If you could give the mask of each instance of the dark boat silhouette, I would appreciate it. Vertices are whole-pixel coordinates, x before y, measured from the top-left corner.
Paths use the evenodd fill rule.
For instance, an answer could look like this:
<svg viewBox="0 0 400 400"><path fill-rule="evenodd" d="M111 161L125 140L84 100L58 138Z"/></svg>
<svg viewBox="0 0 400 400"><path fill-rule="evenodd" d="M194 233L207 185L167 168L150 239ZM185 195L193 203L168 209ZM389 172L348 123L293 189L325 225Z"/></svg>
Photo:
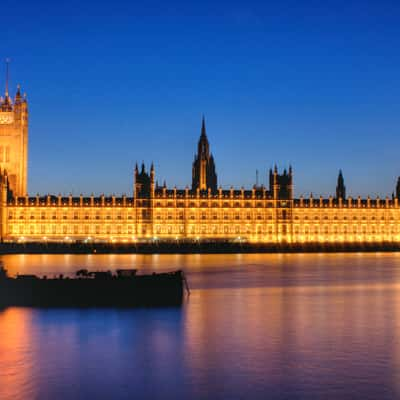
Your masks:
<svg viewBox="0 0 400 400"><path fill-rule="evenodd" d="M135 270L117 270L115 274L109 271L105 272L90 272L84 269L77 271L75 278L69 278L62 275L49 279L45 277L41 278L35 275L18 275L14 277L9 277L5 269L0 266L0 307L15 306L44 307L147 307L178 306L182 304L183 299L184 283L188 291L186 279L182 271L177 271L166 273L156 273L145 275L137 275Z"/></svg>

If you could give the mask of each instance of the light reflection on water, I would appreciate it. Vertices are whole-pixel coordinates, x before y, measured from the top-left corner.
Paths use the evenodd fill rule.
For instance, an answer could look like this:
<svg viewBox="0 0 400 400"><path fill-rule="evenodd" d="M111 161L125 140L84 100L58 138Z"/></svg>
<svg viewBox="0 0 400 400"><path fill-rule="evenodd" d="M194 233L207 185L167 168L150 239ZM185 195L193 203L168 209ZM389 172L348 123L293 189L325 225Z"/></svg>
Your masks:
<svg viewBox="0 0 400 400"><path fill-rule="evenodd" d="M160 271L184 268L193 292L182 309L120 310L42 310L10 308L0 312L0 399L74 399L78 398L109 399L198 399L348 399L391 399L400 397L400 340L397 333L400 327L400 254L359 254L244 255L163 255L155 256L133 255L44 255L6 256L1 258L11 273L72 273L80 268L109 269L132 267L147 271Z"/></svg>

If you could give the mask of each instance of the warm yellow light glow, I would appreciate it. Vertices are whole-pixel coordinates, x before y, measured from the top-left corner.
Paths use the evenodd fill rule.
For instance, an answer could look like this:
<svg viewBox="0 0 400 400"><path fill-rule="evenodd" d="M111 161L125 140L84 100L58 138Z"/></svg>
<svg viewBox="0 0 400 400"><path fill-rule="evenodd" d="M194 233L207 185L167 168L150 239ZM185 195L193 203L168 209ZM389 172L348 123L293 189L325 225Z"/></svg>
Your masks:
<svg viewBox="0 0 400 400"><path fill-rule="evenodd" d="M25 203L25 198L18 198L7 203L3 210L3 239L9 241L19 241L112 242L182 240L188 239L197 241L218 239L239 242L264 243L313 243L320 244L345 243L371 243L400 242L400 210L398 201L379 201L383 204L371 203L370 207L357 205L357 200L350 208L347 202L340 204L325 201L323 209L318 204L301 206L298 200L286 201L285 208L277 201L267 199L260 201L254 199L238 198L233 194L218 197L205 201L200 194L194 195L188 192L183 195L181 204L167 192L145 208L135 204L133 199L114 198L113 203L108 203L103 196L86 202L72 196L67 199L35 196ZM144 211L148 217L142 218Z"/></svg>
<svg viewBox="0 0 400 400"><path fill-rule="evenodd" d="M137 189L144 182L136 182L134 198L110 196L40 196L28 197L26 192L28 141L28 110L26 101L0 112L0 166L2 171L7 170L8 177L0 173L0 238L5 241L82 242L129 242L174 240L226 240L231 242L324 244L341 243L400 243L400 211L398 199L360 199L308 198L292 199L293 188L290 171L289 193L279 200L280 182L278 171L274 172L271 189L248 190L236 189L200 192L200 190L155 189L154 169L149 177L151 184L145 195L138 194ZM203 174L201 184L204 189L208 186ZM10 196L10 188L14 197Z"/></svg>

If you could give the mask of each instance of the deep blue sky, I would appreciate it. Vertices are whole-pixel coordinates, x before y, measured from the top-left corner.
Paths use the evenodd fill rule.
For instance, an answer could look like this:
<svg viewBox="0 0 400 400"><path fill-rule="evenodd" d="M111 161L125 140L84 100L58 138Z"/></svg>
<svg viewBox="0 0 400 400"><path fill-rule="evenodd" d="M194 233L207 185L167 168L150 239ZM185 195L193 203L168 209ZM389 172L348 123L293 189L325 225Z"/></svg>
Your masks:
<svg viewBox="0 0 400 400"><path fill-rule="evenodd" d="M155 162L157 179L181 187L191 183L191 164L200 132L202 113L206 116L207 130L221 186L251 186L255 181L255 169L260 170L260 180L265 182L266 170L276 162L282 168L291 163L294 169L296 194L333 194L339 167L343 169L349 195L391 194L400 171L400 5L398 1L335 1L215 2L127 1L59 2L2 0L0 32L0 57L11 57L11 83L14 88L19 82L28 95L30 114L29 161L29 193L132 193L132 171L135 161Z"/></svg>

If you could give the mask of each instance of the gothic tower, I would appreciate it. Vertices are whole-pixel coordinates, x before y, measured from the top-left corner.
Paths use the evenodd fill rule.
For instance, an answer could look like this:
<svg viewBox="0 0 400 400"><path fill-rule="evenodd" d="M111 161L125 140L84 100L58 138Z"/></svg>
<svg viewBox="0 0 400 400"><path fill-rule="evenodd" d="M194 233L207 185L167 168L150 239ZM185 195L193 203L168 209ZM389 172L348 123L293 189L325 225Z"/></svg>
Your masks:
<svg viewBox="0 0 400 400"><path fill-rule="evenodd" d="M150 170L150 174L146 172L146 169L144 163L142 163L140 173L137 163L136 164L134 172L134 198L148 198L153 197L154 193L155 185L154 178L155 180L155 172L154 165L152 162Z"/></svg>
<svg viewBox="0 0 400 400"><path fill-rule="evenodd" d="M339 172L336 189L336 197L337 201L340 197L343 200L347 199L346 198L346 188L344 184L344 180L343 175L341 170L339 170Z"/></svg>
<svg viewBox="0 0 400 400"><path fill-rule="evenodd" d="M274 169L269 171L269 176L270 192L275 200L289 200L293 199L293 171L291 165L288 172L285 168L283 174L279 174L277 166L275 165Z"/></svg>
<svg viewBox="0 0 400 400"><path fill-rule="evenodd" d="M0 169L7 171L9 183L9 188L15 196L23 196L27 194L27 169L28 147L28 110L26 98L21 96L19 85L14 100L12 100L9 94L8 81L8 62L6 65L6 81L4 98L0 97Z"/></svg>
<svg viewBox="0 0 400 400"><path fill-rule="evenodd" d="M202 120L202 125L200 138L198 144L198 150L197 154L194 159L192 170L192 190L200 189L201 190L206 190L211 189L212 193L217 191L217 175L215 171L215 165L213 156L210 152L209 147L209 143L207 138L205 125L205 121L204 116Z"/></svg>

